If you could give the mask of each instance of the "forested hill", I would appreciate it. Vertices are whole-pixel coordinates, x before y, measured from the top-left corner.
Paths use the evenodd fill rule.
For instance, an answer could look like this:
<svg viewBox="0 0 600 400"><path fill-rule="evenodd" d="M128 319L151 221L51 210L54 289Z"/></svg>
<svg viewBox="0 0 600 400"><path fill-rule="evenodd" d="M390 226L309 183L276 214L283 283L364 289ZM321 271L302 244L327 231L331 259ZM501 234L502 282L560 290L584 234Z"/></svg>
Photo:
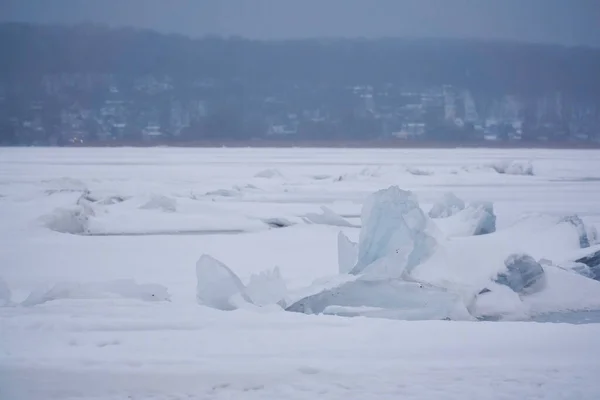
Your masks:
<svg viewBox="0 0 600 400"><path fill-rule="evenodd" d="M522 136L553 136L553 132L541 132L548 121L561 128L560 137L584 134L591 138L594 124L600 123L600 49L517 43L437 39L347 39L267 41L211 37L197 39L129 28L117 29L94 25L50 26L11 23L0 25L0 93L4 133L16 118L30 118L22 108L43 108L46 121L51 113L61 113L61 122L39 123L46 137L63 136L63 132L75 123L65 122L65 112L94 116L91 130L113 137L115 127L123 128L119 135L139 136L147 126L160 126L160 133L172 138L184 134L191 136L259 137L265 135L327 137L349 135L371 137L385 136L418 124L426 124L422 132L443 136L439 128L446 121L461 119L458 127L462 128L465 121L484 132L491 119L495 125L529 125L530 133L522 131ZM100 119L101 108L116 98L129 108L113 111L115 124ZM347 118L361 119L350 129L342 128ZM23 121L8 139L30 134L19 131ZM435 105L445 108L442 115L432 115ZM421 112L408 112L405 107L418 104Z"/></svg>

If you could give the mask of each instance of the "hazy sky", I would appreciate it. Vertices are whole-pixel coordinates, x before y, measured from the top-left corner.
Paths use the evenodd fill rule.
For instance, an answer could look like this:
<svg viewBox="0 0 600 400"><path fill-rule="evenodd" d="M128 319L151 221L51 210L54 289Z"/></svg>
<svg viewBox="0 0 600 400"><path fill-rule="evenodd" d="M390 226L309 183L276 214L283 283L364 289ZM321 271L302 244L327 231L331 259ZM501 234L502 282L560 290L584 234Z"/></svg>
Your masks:
<svg viewBox="0 0 600 400"><path fill-rule="evenodd" d="M490 38L552 43L600 46L600 0L0 0L0 20L53 23L100 22L118 26L128 25L197 36L209 34L232 35L264 39L273 39L307 37L373 37L386 36Z"/></svg>

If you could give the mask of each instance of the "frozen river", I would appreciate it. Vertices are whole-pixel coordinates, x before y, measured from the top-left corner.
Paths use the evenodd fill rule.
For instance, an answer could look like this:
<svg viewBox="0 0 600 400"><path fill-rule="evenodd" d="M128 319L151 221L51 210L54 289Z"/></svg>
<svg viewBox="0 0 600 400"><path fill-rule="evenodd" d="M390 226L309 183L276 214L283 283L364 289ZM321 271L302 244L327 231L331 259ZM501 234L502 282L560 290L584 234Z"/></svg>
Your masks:
<svg viewBox="0 0 600 400"><path fill-rule="evenodd" d="M0 148L0 276L11 290L11 305L0 308L0 399L260 399L273 398L482 399L495 398L600 399L600 358L595 346L600 333L600 313L593 311L540 315L532 322L409 321L305 315L272 309L220 311L196 305L195 263L202 254L209 254L225 263L246 283L252 274L278 266L289 290L299 290L338 271L337 237L339 230L357 241L359 228L307 223L305 216L327 207L357 227L363 201L372 192L394 185L414 192L424 210L448 190L468 201L493 201L499 230L509 227L525 215L538 214L561 216L577 214L587 225L600 227L600 151L448 149L441 150L279 149L116 149ZM30 307L19 304L33 291L62 282L81 285L130 278L140 283L165 285L170 293L169 302L146 302L126 297L88 298L79 294ZM95 205L92 215L73 215L73 209L83 194ZM519 170L506 170L512 164L521 166Z"/></svg>

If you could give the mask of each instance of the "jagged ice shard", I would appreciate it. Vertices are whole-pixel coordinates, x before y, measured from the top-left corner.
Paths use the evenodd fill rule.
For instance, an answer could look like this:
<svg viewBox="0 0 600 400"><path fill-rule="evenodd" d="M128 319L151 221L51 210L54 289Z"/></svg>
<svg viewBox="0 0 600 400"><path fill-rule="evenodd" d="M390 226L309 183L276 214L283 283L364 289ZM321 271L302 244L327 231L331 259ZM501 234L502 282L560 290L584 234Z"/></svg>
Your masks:
<svg viewBox="0 0 600 400"><path fill-rule="evenodd" d="M434 238L427 233L429 220L420 208L416 199L411 192L402 190L396 186L376 192L368 198L363 206L361 215L362 225L359 240L358 258L357 263L351 271L354 275L371 272L380 272L382 263L386 264L384 268L388 277L398 277L418 264L432 252L436 243ZM389 265L389 260L394 265Z"/></svg>

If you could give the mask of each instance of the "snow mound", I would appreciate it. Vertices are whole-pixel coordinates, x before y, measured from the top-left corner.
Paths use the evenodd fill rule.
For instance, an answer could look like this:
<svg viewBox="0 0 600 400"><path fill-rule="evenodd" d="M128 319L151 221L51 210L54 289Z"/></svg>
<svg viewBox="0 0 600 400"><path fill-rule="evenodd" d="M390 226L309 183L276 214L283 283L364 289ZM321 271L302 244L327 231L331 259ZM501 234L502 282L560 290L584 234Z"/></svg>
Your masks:
<svg viewBox="0 0 600 400"><path fill-rule="evenodd" d="M279 178L283 178L283 176L279 170L275 169L266 169L256 173L254 176L256 178L264 178L268 179Z"/></svg>
<svg viewBox="0 0 600 400"><path fill-rule="evenodd" d="M490 164L490 167L498 173L502 174L515 175L527 175L531 176L534 175L533 165L532 165L531 161L507 160L502 160Z"/></svg>
<svg viewBox="0 0 600 400"><path fill-rule="evenodd" d="M1 278L0 279L0 306L5 306L10 304L11 302L12 294L10 288L9 288L7 283Z"/></svg>
<svg viewBox="0 0 600 400"><path fill-rule="evenodd" d="M237 308L233 301L233 297L241 295L245 301L252 302L244 292L245 288L238 276L229 269L226 265L214 258L208 255L202 255L196 264L197 286L196 298L199 304L225 311L233 310Z"/></svg>
<svg viewBox="0 0 600 400"><path fill-rule="evenodd" d="M41 218L42 223L49 229L60 233L79 234L86 234L89 230L90 217L95 215L94 210L88 205L84 204L80 204L70 208L63 208L55 209L52 213Z"/></svg>
<svg viewBox="0 0 600 400"><path fill-rule="evenodd" d="M376 192L368 198L363 206L361 216L362 224L359 239L359 247L357 265L352 269L351 274L372 273L379 273L385 270L384 275L398 277L418 264L430 255L435 247L436 243L435 239L427 233L429 220L420 208L418 202L411 192L402 190L395 186Z"/></svg>
<svg viewBox="0 0 600 400"><path fill-rule="evenodd" d="M343 232L339 232L338 237L338 261L339 273L344 274L350 273L356 264L358 257L358 244L351 241Z"/></svg>
<svg viewBox="0 0 600 400"><path fill-rule="evenodd" d="M545 275L544 270L540 264L530 256L525 254L516 254L509 257L505 260L506 271L499 273L495 281L498 284L507 286L520 295L526 295L538 292L544 289L545 285Z"/></svg>
<svg viewBox="0 0 600 400"><path fill-rule="evenodd" d="M322 214L312 213L308 213L303 216L302 217L305 222L309 223L327 225L346 227L353 227L355 226L342 217L337 214L327 207L321 206Z"/></svg>
<svg viewBox="0 0 600 400"><path fill-rule="evenodd" d="M527 319L529 316L527 308L521 300L518 294L509 287L502 285L492 284L487 288L478 294L470 311L474 317L480 320L520 320Z"/></svg>
<svg viewBox="0 0 600 400"><path fill-rule="evenodd" d="M145 301L170 301L170 296L166 287L156 284L138 284L133 280L117 280L108 282L94 283L78 283L64 282L58 283L48 288L43 288L33 291L21 304L25 306L32 306L42 304L51 301L65 299L97 299L115 297L134 299Z"/></svg>
<svg viewBox="0 0 600 400"><path fill-rule="evenodd" d="M313 314L324 313L345 316L359 316L400 319L420 320L441 319L470 319L470 316L459 297L442 289L430 287L414 282L408 282L394 279L384 280L359 279L305 298L293 304L285 310L289 311Z"/></svg>
<svg viewBox="0 0 600 400"><path fill-rule="evenodd" d="M261 272L258 274L251 275L248 285L244 288L244 293L253 304L261 307L280 303L285 301L288 292L285 282L282 277L279 268L275 267L274 269Z"/></svg>
<svg viewBox="0 0 600 400"><path fill-rule="evenodd" d="M140 209L151 210L160 210L164 212L175 212L177 207L177 203L175 199L160 195L154 196L148 201L140 207Z"/></svg>
<svg viewBox="0 0 600 400"><path fill-rule="evenodd" d="M462 199L458 198L453 192L444 193L443 197L434 204L429 212L429 218L444 218L449 217L461 211L465 208L465 203Z"/></svg>

